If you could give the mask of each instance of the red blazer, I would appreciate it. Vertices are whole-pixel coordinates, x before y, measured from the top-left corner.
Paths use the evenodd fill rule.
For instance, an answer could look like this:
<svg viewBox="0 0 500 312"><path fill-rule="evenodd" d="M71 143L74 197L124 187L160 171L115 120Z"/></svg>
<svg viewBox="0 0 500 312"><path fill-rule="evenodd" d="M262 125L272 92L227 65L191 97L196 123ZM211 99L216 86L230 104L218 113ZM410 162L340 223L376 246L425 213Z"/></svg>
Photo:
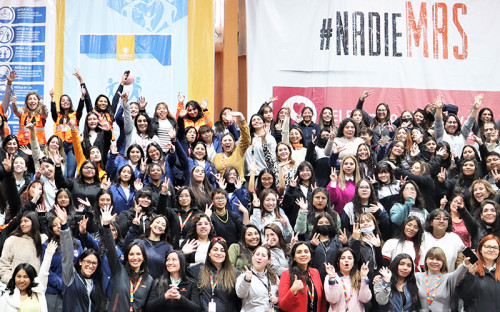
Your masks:
<svg viewBox="0 0 500 312"><path fill-rule="evenodd" d="M279 288L279 306L281 310L289 312L302 312L307 311L308 294L305 289L298 291L295 297L290 290L291 285L290 282L290 274L288 269L281 274ZM309 268L309 272L314 286L317 298L317 312L327 312L323 286L320 275L317 269Z"/></svg>

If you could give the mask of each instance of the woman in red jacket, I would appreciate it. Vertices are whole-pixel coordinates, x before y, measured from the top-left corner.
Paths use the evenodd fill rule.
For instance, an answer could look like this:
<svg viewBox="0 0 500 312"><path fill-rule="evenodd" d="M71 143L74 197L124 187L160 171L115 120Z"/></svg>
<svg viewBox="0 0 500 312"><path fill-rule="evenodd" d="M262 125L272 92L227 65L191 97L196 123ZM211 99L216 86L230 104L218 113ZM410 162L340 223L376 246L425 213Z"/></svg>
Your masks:
<svg viewBox="0 0 500 312"><path fill-rule="evenodd" d="M290 269L283 272L280 279L279 290L279 306L282 311L293 312L326 312L326 305L321 278L319 272L315 269L310 267L311 253L309 246L304 242L298 242L292 247L290 259Z"/></svg>

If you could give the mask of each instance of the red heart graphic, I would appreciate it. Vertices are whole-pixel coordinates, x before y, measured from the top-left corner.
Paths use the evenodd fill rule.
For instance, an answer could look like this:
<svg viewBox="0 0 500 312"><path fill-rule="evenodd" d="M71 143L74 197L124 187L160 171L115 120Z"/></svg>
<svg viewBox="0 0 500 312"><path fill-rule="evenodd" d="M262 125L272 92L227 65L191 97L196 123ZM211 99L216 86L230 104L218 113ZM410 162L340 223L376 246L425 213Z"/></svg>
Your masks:
<svg viewBox="0 0 500 312"><path fill-rule="evenodd" d="M296 101L293 105L294 111L298 114L296 115L300 115L302 111L302 110L305 106L305 103L298 103Z"/></svg>

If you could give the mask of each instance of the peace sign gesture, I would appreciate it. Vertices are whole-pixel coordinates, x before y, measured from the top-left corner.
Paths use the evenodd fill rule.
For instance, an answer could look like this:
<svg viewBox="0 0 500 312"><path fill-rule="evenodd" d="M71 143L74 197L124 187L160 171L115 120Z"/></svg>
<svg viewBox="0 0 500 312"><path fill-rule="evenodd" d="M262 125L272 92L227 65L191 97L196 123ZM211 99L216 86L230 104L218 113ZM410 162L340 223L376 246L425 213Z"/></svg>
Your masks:
<svg viewBox="0 0 500 312"><path fill-rule="evenodd" d="M404 177L404 179L402 175L400 178L400 184L401 186L405 184L407 180L407 176Z"/></svg>
<svg viewBox="0 0 500 312"><path fill-rule="evenodd" d="M348 239L346 230L344 227L343 231L341 228L339 235L339 239L341 243L345 245L346 244L347 244Z"/></svg>
<svg viewBox="0 0 500 312"><path fill-rule="evenodd" d="M335 182L336 183L337 181L337 177L338 179L336 169L337 168L331 167L331 171L330 178L331 182Z"/></svg>
<svg viewBox="0 0 500 312"><path fill-rule="evenodd" d="M164 181L161 185L161 192L166 195L167 194L169 190L170 178L165 177Z"/></svg>
<svg viewBox="0 0 500 312"><path fill-rule="evenodd" d="M310 243L315 246L318 246L320 241L319 240L320 235L319 233L315 233L314 235L313 233L312 239L311 237Z"/></svg>
<svg viewBox="0 0 500 312"><path fill-rule="evenodd" d="M358 223L354 223L353 226L352 235L350 236L354 239L359 240L361 236L361 231Z"/></svg>
<svg viewBox="0 0 500 312"><path fill-rule="evenodd" d="M140 226L141 218L141 212L140 214L137 210L135 213L135 216L133 220L132 221L133 224L139 226Z"/></svg>
<svg viewBox="0 0 500 312"><path fill-rule="evenodd" d="M293 188L297 187L298 176L294 176L296 177L292 177L290 180L289 185L291 187L295 187Z"/></svg>
<svg viewBox="0 0 500 312"><path fill-rule="evenodd" d="M4 169L6 172L10 172L12 167L12 163L13 155L11 155L8 153L6 153L6 157L5 158L2 162Z"/></svg>
<svg viewBox="0 0 500 312"><path fill-rule="evenodd" d="M292 232L292 234L290 242L291 246L295 245L295 243L297 243L299 239L298 238L299 232Z"/></svg>
<svg viewBox="0 0 500 312"><path fill-rule="evenodd" d="M365 90L362 94L360 98L361 101L363 101L369 96L375 93L373 92L375 91L369 90Z"/></svg>
<svg viewBox="0 0 500 312"><path fill-rule="evenodd" d="M206 205L205 214L210 218L212 214L213 211L212 210L213 204L209 204L211 205Z"/></svg>
<svg viewBox="0 0 500 312"><path fill-rule="evenodd" d="M369 271L369 266L368 268L369 261L365 263L364 262L362 266L361 267L360 274L362 279L367 279Z"/></svg>
<svg viewBox="0 0 500 312"><path fill-rule="evenodd" d="M374 176L373 174L370 176L368 176L368 181L369 179L370 184L372 184L372 185L377 183L377 181Z"/></svg>
<svg viewBox="0 0 500 312"><path fill-rule="evenodd" d="M495 182L495 183L499 183L498 182L500 179L500 174L498 173L498 169L495 168L491 170L492 177L494 178Z"/></svg>
<svg viewBox="0 0 500 312"><path fill-rule="evenodd" d="M336 274L334 266L329 263L324 262L325 268L325 270L329 277L331 278L335 278L337 274Z"/></svg>

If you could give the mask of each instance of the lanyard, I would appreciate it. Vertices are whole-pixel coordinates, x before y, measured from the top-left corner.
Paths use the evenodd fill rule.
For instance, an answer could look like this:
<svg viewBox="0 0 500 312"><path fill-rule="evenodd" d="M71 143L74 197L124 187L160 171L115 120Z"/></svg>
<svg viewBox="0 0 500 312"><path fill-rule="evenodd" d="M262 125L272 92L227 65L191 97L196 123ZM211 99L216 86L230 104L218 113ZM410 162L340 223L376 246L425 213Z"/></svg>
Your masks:
<svg viewBox="0 0 500 312"><path fill-rule="evenodd" d="M428 305L428 309L431 310L431 306L435 298L435 297L440 280L442 276L440 273L437 278L437 279L432 291L432 296L430 296L429 285L428 277L428 273L426 273L426 277L425 282L427 298Z"/></svg>
<svg viewBox="0 0 500 312"><path fill-rule="evenodd" d="M212 293L212 299L214 296L215 289L217 286L218 282L216 279L214 282L213 276L214 275L210 274L210 281Z"/></svg>
<svg viewBox="0 0 500 312"><path fill-rule="evenodd" d="M310 289L308 284L307 287L307 291L310 301L310 307L313 308L314 304L315 294L315 290L314 285L310 274L308 271L308 275L311 286L311 288Z"/></svg>
<svg viewBox="0 0 500 312"><path fill-rule="evenodd" d="M131 280L130 283L130 311L133 311L133 307L132 304L134 301L134 294L137 290L138 289L140 284L142 280L142 276L141 276L135 286L133 284Z"/></svg>
<svg viewBox="0 0 500 312"><path fill-rule="evenodd" d="M351 284L350 291L350 296L348 297L346 286L344 282L343 277L340 277L340 279L342 283L343 291L344 295L345 305L346 311L348 311L348 304L353 295L353 292L354 290Z"/></svg>
<svg viewBox="0 0 500 312"><path fill-rule="evenodd" d="M221 159L223 167L223 170L226 170L227 169L227 165L229 158L229 156L225 156L227 155L223 152L222 159Z"/></svg>
<svg viewBox="0 0 500 312"><path fill-rule="evenodd" d="M190 211L186 219L183 221L180 213L178 213L178 216L180 224L181 232L192 215L192 213L194 212Z"/></svg>
<svg viewBox="0 0 500 312"><path fill-rule="evenodd" d="M267 288L268 292L270 307L269 311L275 311L274 306L274 305L271 301L271 287L269 277L267 272L266 271L267 282L267 286L264 282L252 269L252 274L257 277L258 280Z"/></svg>

